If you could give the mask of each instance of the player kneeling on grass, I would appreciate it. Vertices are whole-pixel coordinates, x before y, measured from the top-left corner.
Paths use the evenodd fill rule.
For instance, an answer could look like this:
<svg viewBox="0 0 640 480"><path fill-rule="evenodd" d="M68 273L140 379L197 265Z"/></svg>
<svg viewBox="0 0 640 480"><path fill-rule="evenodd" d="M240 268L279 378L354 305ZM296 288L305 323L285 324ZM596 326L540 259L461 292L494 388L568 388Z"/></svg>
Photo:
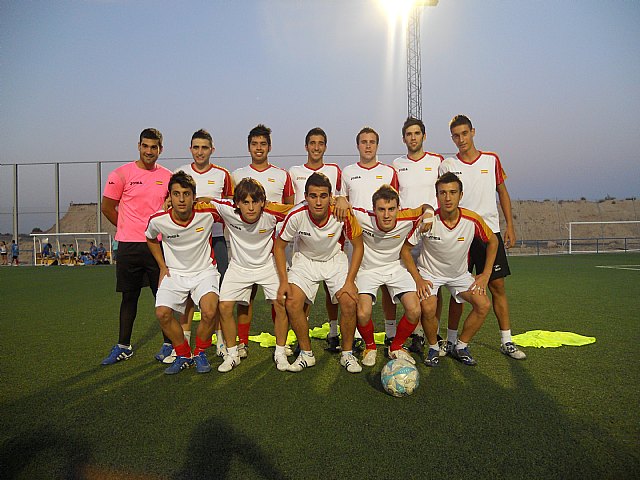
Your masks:
<svg viewBox="0 0 640 480"><path fill-rule="evenodd" d="M233 203L223 200L215 200L210 204L197 204L197 209L204 205L214 208L225 223L229 234L231 249L231 260L221 287L219 308L221 316L221 325L227 348L223 363L217 369L221 372L229 372L241 362L236 340L237 330L233 315L233 310L236 302L245 305L249 305L253 285L262 286L265 298L273 304L275 312L274 325L276 340L274 359L277 369L285 372L289 367L285 352L288 324L285 307L276 301L279 282L272 251L273 245L274 231L278 222L282 222L293 205L289 205L267 202L264 188L256 179L244 178L237 185L234 194Z"/></svg>
<svg viewBox="0 0 640 480"><path fill-rule="evenodd" d="M305 203L294 208L286 218L276 241L274 254L280 282L277 301L286 306L288 316L301 348L300 356L289 366L289 371L298 372L315 364L315 358L311 349L307 319L304 310L305 303L313 303L320 283L324 281L330 293L332 302L340 305L340 327L342 338L342 350L340 364L353 374L363 370L352 351L356 322L357 289L355 279L363 254L362 231L357 221L349 211L343 223L332 217L334 207L330 206L332 190L330 180L322 173L316 172L309 176L305 185ZM296 238L298 251L293 254L291 267L287 273L285 247ZM343 248L345 237L353 244L353 253L350 266Z"/></svg>
<svg viewBox="0 0 640 480"><path fill-rule="evenodd" d="M211 244L211 228L215 220L220 221L218 214L212 209L194 210L194 200L196 196L196 184L192 177L181 170L171 176L169 183L170 208L166 211L155 214L151 217L146 231L147 243L160 268L159 286L156 298L156 315L163 331L171 341L176 353L176 357L172 365L165 370L165 374L175 374L195 363L197 373L208 373L211 367L206 355L206 349L211 346L215 315L217 311L220 275L216 267L215 258ZM184 313L188 295L200 306L201 318L196 335L196 346L192 356L190 346L184 335L181 325L174 317L174 312ZM162 249L157 239L158 235L162 236Z"/></svg>
<svg viewBox="0 0 640 480"><path fill-rule="evenodd" d="M371 318L372 308L376 300L378 289L383 286L387 287L394 304L401 302L405 310L389 352L390 358L401 358L415 364L414 359L401 346L412 332L420 319L421 312L420 303L416 291L416 284L412 277L400 261L400 252L407 236L412 230L416 222L423 228L427 228L428 223L423 223L422 218L429 222L433 215L433 209L426 204L416 209L399 209L399 193L389 185L382 185L372 196L373 211L356 208L354 214L363 231L364 254L360 269L356 278L359 294L357 310L358 329L366 344L362 362L366 367L375 365L377 351L374 338L374 326Z"/></svg>
<svg viewBox="0 0 640 480"><path fill-rule="evenodd" d="M439 365L439 348L437 340L438 321L436 317L437 293L440 286L446 286L457 303L469 302L472 306L472 310L465 320L462 332L451 352L452 356L466 365L476 365L477 361L470 354L468 344L481 327L491 307L486 291L498 245L498 240L482 218L474 212L458 206L463 194L461 180L454 173L447 173L438 178L435 186L437 198L440 208L436 211L432 226L427 232L421 232L417 229L410 235L402 248L402 258L415 281L422 308L422 322L429 344L425 365L433 367ZM483 271L474 278L468 271L467 261L470 247L474 237L487 244L486 262ZM411 248L421 242L421 247L417 269L411 254Z"/></svg>

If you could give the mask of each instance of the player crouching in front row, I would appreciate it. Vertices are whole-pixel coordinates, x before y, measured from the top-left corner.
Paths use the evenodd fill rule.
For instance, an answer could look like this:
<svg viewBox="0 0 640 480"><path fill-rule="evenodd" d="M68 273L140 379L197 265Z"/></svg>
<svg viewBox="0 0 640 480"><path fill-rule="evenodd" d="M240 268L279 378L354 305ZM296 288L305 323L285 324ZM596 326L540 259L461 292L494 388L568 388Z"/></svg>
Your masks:
<svg viewBox="0 0 640 480"><path fill-rule="evenodd" d="M165 374L176 374L194 364L198 373L207 373L212 369L204 351L211 346L214 326L214 318L217 312L220 277L211 244L211 228L214 221L222 221L213 209L194 210L194 201L196 197L196 184L192 177L180 170L171 176L169 183L170 208L165 212L160 212L151 216L146 232L147 242L152 253L160 268L159 284L156 300L156 315L163 331L171 341L176 352L176 360L165 370ZM184 313L188 295L200 306L201 318L196 334L196 346L192 356L190 346L184 335L181 325L174 317L174 312ZM162 234L162 249L156 238Z"/></svg>
<svg viewBox="0 0 640 480"><path fill-rule="evenodd" d="M472 211L458 207L463 194L462 181L454 174L450 172L442 175L435 183L437 199L440 207L436 212L431 229L425 233L417 230L411 233L401 250L402 259L416 282L418 295L421 299L422 313L422 322L429 344L425 365L434 367L439 365L439 348L437 338L438 322L436 316L437 297L438 289L442 286L446 286L457 303L469 302L472 306L472 310L467 317L457 343L449 354L466 365L476 365L477 361L470 354L468 344L481 327L491 307L486 291L498 247L497 238L479 215ZM470 246L475 236L487 244L486 259L483 271L474 278L469 272L467 262ZM417 269L411 254L411 248L421 241L421 247Z"/></svg>
<svg viewBox="0 0 640 480"><path fill-rule="evenodd" d="M331 182L324 174L316 172L309 176L305 185L305 204L300 205L289 213L276 241L274 253L280 284L278 291L278 301L286 307L290 323L297 337L301 350L300 354L290 367L289 371L298 372L315 364L315 358L312 352L307 319L304 310L305 303L313 303L320 283L324 281L330 293L332 302L340 305L340 327L342 339L342 349L340 364L350 373L359 373L362 369L352 351L353 340L356 326L356 309L358 294L355 280L363 255L362 230L350 211L343 224L332 217L333 209L330 205L331 195ZM294 253L291 267L287 273L285 250L287 243L297 238L298 251ZM350 266L342 247L346 236L353 244L353 253Z"/></svg>

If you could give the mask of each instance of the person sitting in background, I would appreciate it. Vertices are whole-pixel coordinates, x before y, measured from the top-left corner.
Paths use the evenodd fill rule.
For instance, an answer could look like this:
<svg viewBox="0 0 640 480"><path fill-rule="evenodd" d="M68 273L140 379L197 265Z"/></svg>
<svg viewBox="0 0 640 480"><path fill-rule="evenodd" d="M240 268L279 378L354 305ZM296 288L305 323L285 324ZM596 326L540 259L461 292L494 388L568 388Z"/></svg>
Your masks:
<svg viewBox="0 0 640 480"><path fill-rule="evenodd" d="M71 259L76 259L77 255L77 253L73 245L74 244L69 244L68 251L68 257Z"/></svg>
<svg viewBox="0 0 640 480"><path fill-rule="evenodd" d="M89 253L90 252L86 252L82 251L81 254L80 261L81 261L83 265L94 265L95 263L94 259L93 258Z"/></svg>
<svg viewBox="0 0 640 480"><path fill-rule="evenodd" d="M98 265L99 264L108 264L108 262L106 258L106 250L104 247L103 243L100 243L97 249L96 260Z"/></svg>
<svg viewBox="0 0 640 480"><path fill-rule="evenodd" d="M98 249L95 244L94 242L90 242L90 246L88 254L89 254L94 261L98 260L97 259L98 253Z"/></svg>

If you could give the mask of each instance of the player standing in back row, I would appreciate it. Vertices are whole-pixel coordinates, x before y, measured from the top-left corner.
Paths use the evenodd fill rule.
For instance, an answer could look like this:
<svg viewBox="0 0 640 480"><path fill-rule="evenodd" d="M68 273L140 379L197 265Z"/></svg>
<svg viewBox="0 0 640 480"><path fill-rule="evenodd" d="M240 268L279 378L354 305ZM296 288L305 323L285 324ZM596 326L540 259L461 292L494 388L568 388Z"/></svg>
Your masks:
<svg viewBox="0 0 640 480"><path fill-rule="evenodd" d="M400 204L404 208L417 208L425 203L436 208L437 204L435 192L435 183L438 178L438 172L441 163L444 159L441 155L424 151L424 144L426 137L426 129L422 120L408 116L402 127L402 139L407 149L407 154L395 159L392 164L398 175ZM414 353L422 353L424 345L424 332L421 325L417 325L409 349ZM438 319L442 304L441 295L438 296ZM419 253L419 248L415 248L412 252L415 261Z"/></svg>
<svg viewBox="0 0 640 480"><path fill-rule="evenodd" d="M264 188L267 202L287 204L293 204L294 198L293 186L288 172L269 163L268 156L271 151L271 129L260 123L250 131L248 137L248 148L251 159L251 163L234 171L232 177L236 185L244 178L252 178L258 181ZM252 312L251 303L247 306L239 303L237 307L238 317L238 335L240 342L238 349L240 358L246 358L248 351L248 341ZM251 302L255 298L258 287L254 285L251 296ZM275 320L275 311L272 310L272 315Z"/></svg>
<svg viewBox="0 0 640 480"><path fill-rule="evenodd" d="M458 149L457 156L448 158L440 165L440 174L451 172L455 173L463 183L465 192L459 206L478 213L497 236L499 244L489 284L494 312L498 321L501 337L501 352L515 359L526 359L525 353L518 349L512 340L510 318L504 278L510 274L505 248L509 248L515 244L516 238L513 222L510 197L505 184L506 176L497 154L479 151L474 144L475 131L469 118L463 115L457 115L451 121L449 126L452 140ZM446 348L448 352L456 342L456 338L452 338L456 333L463 306L450 300L448 334ZM474 242L470 251L470 271L475 267L476 272L482 272L486 255L486 247L480 242ZM499 215L495 198L496 192L507 224L504 241L500 235Z"/></svg>
<svg viewBox="0 0 640 480"><path fill-rule="evenodd" d="M327 147L327 135L323 129L317 127L310 130L305 137L305 149L307 153L307 161L304 165L294 166L289 170L295 192L295 204L305 201L305 188L306 182L310 175L316 172L324 173L330 181L335 196L341 195L342 186L342 173L337 164L329 163L324 163L324 157ZM327 351L338 352L341 348L338 333L338 305L332 303L326 284L323 282L325 293L325 303L330 331L327 337Z"/></svg>
<svg viewBox="0 0 640 480"><path fill-rule="evenodd" d="M343 190L342 194L347 196L353 207L360 208L367 210L371 208L371 200L374 193L380 186L387 184L397 190L399 189L398 178L397 174L393 167L379 162L377 158L377 152L379 144L379 135L375 130L369 127L363 127L356 136L356 142L359 153L359 161L346 167L343 171ZM390 340L395 336L396 322L396 309L385 285L382 289L382 303L385 321L386 344L390 344ZM353 350L362 351L367 347L357 331Z"/></svg>

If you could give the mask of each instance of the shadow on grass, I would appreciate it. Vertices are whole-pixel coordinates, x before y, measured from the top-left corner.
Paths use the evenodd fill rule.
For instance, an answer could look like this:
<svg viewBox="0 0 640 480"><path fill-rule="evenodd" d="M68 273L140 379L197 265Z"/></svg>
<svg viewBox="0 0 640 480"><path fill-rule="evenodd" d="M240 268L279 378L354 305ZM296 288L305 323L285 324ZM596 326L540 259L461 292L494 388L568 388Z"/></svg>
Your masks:
<svg viewBox="0 0 640 480"><path fill-rule="evenodd" d="M215 478L219 479L236 478L260 478L278 480L288 478L274 464L269 456L265 454L261 447L245 434L237 431L224 419L217 417L211 417L198 425L193 429L183 468L173 477L179 480L190 480L196 478Z"/></svg>
<svg viewBox="0 0 640 480"><path fill-rule="evenodd" d="M91 451L86 439L76 433L67 431L48 425L44 425L29 433L15 436L4 443L0 449L0 466L2 473L2 478L11 479L17 477L27 469L36 466L36 472L31 472L32 475L40 475L44 474L48 477L73 479L82 477L82 468L91 461ZM41 464L43 457L50 460L45 466Z"/></svg>

